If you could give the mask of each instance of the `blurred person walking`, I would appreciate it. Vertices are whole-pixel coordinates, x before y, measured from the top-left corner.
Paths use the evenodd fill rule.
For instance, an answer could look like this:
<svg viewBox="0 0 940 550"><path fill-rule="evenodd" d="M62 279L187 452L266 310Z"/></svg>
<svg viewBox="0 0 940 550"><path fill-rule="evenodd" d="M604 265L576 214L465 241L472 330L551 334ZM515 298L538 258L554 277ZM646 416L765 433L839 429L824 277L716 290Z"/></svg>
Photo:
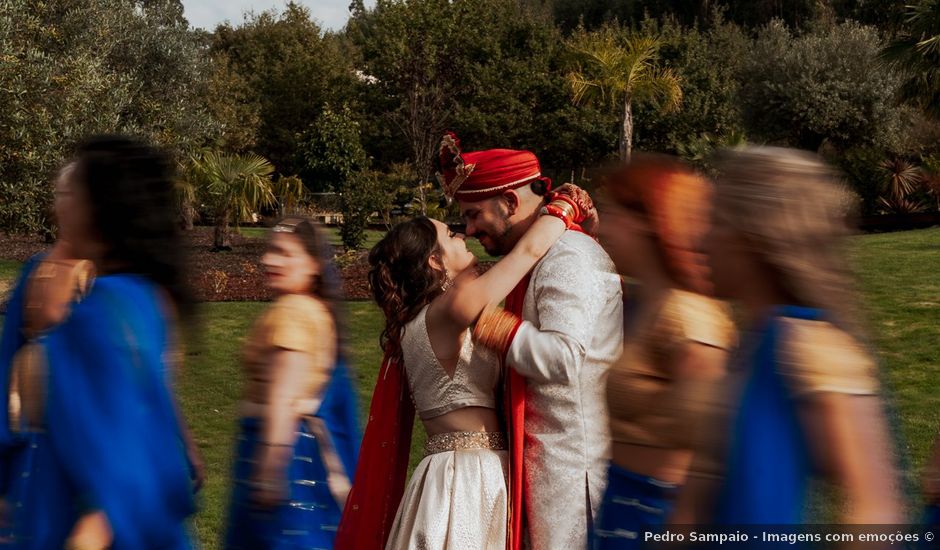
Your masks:
<svg viewBox="0 0 940 550"><path fill-rule="evenodd" d="M698 523L705 519L702 511L715 506L711 521L721 524L796 524L815 520L806 516L807 488L812 475L819 473L842 491L845 501L841 523L892 524L902 522L902 508L891 438L882 405L875 361L866 349L842 245L848 232L847 213L850 202L834 171L811 153L771 147L749 147L723 151L716 162L719 172L712 227L706 245L717 295L738 302L747 328L729 366L733 395L727 400L726 421L715 428L720 460L698 470L724 474L714 498L700 498L716 486L705 477L694 480L683 496L676 523Z"/></svg>
<svg viewBox="0 0 940 550"><path fill-rule="evenodd" d="M643 548L645 532L657 532L666 522L693 460L701 392L711 392L723 376L727 351L736 337L727 306L711 297L706 260L699 247L708 227L711 184L676 159L662 155L636 154L630 164L612 173L604 188L606 200L601 202L599 238L621 274L635 282L632 321L625 329L623 356L612 365L606 382L612 444L612 453L607 487L595 527L595 550Z"/></svg>
<svg viewBox="0 0 940 550"><path fill-rule="evenodd" d="M339 275L332 261L332 251L322 230L307 218L287 217L273 227L262 261L268 286L277 297L255 322L244 346L242 363L246 381L239 408L240 428L236 449L233 486L225 545L226 549L332 548L358 456L360 434L355 393L342 343L343 337L337 311L342 290Z"/></svg>
<svg viewBox="0 0 940 550"><path fill-rule="evenodd" d="M175 215L170 164L165 155L136 140L120 136L96 136L83 143L57 180L55 205L61 238L48 254L28 261L9 307L0 355L7 400L0 440L4 448L4 488L10 512L9 541L14 548L190 548L185 520L194 510L189 468L183 442L185 438L171 389L176 311L186 318L191 310L174 222ZM99 274L89 291L92 271Z"/></svg>

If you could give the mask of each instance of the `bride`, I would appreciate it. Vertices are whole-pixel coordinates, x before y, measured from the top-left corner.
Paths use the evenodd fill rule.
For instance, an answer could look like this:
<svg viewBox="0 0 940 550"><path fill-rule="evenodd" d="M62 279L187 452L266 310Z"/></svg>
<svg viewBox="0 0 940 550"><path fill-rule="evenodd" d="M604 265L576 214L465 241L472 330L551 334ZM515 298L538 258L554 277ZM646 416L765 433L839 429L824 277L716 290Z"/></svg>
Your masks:
<svg viewBox="0 0 940 550"><path fill-rule="evenodd" d="M578 188L567 184L549 197L552 202L510 253L482 275L475 274L476 257L468 250L463 235L452 232L443 222L422 217L397 225L371 250L369 277L375 299L387 318L382 340L386 355L373 398L359 469L337 542L337 548L506 548L509 512L507 443L498 412L497 393L503 379L498 357L483 347L474 345L468 328L486 307L503 299L569 227L595 215L590 199ZM428 435L424 456L405 489L404 476L408 463L411 425L416 410ZM382 456L367 460L373 448Z"/></svg>

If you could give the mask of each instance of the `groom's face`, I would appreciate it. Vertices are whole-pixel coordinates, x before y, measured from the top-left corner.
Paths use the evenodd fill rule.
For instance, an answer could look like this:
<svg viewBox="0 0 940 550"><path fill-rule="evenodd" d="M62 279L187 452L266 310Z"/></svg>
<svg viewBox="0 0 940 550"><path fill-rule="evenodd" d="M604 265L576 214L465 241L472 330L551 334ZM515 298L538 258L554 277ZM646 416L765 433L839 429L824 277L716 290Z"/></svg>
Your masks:
<svg viewBox="0 0 940 550"><path fill-rule="evenodd" d="M466 236L477 238L487 253L493 256L502 256L509 252L512 247L508 240L512 225L510 221L511 214L507 202L503 196L500 196L477 202L459 202L461 215L466 224Z"/></svg>

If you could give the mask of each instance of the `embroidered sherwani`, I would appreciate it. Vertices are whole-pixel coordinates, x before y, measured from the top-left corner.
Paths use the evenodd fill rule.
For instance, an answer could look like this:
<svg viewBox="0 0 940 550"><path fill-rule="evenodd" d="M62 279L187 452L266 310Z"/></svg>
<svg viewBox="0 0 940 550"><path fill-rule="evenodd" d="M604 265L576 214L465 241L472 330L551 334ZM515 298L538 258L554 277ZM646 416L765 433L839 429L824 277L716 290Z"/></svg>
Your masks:
<svg viewBox="0 0 940 550"><path fill-rule="evenodd" d="M530 547L536 550L586 548L590 519L596 513L605 489L609 442L605 394L607 368L620 356L623 341L621 284L613 263L597 242L582 233L568 231L533 269L523 306L523 321L507 353L506 363L526 378L524 461L525 465L524 502L527 539Z"/></svg>

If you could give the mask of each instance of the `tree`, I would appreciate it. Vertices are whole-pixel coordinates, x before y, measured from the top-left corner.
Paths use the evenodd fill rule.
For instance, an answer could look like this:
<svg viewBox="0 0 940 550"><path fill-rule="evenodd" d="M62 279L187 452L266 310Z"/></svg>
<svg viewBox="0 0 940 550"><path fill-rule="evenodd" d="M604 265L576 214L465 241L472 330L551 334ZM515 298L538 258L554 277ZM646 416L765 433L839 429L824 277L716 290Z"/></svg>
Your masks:
<svg viewBox="0 0 940 550"><path fill-rule="evenodd" d="M229 55L223 51L210 56L211 66L206 85L205 105L219 127L218 132L213 141L214 148L231 153L245 153L250 151L258 144L261 113L260 99L250 84L234 67Z"/></svg>
<svg viewBox="0 0 940 550"><path fill-rule="evenodd" d="M777 20L762 30L743 61L740 76L742 82L741 97L748 135L769 141L817 151L825 141L840 151L865 144L889 149L897 142L902 113L895 101L898 80L896 74L877 61L882 44L876 29L849 22L797 35Z"/></svg>
<svg viewBox="0 0 940 550"><path fill-rule="evenodd" d="M319 115L310 125L300 138L299 156L304 162L301 171L311 189L316 192L334 191L341 192L352 175L367 168L370 160L361 142L360 133L360 126L348 104L344 104L340 109L334 110L328 106L323 106Z"/></svg>
<svg viewBox="0 0 940 550"><path fill-rule="evenodd" d="M37 2L25 0L3 0L0 10L0 140L0 228L12 231L52 233L52 220L45 215L51 202L51 177L64 160L71 145L91 133L120 132L141 135L180 154L197 148L215 131L214 122L201 104L201 76L206 66L198 36L188 29L179 0L72 0L60 2Z"/></svg>
<svg viewBox="0 0 940 550"><path fill-rule="evenodd" d="M352 175L340 196L340 203L343 216L343 222L340 227L340 236L346 251L359 250L365 241L365 231L373 214L378 210L388 198L380 181L381 174L370 170L363 170Z"/></svg>
<svg viewBox="0 0 940 550"><path fill-rule="evenodd" d="M213 214L215 226L213 245L213 251L230 249L228 243L229 225L232 221L237 225L260 209L273 207L277 203L274 183L271 179L275 169L272 164L261 156L253 154L233 155L215 152L208 152L201 155L192 157L190 161L190 177L204 199L209 204Z"/></svg>
<svg viewBox="0 0 940 550"><path fill-rule="evenodd" d="M923 0L909 7L902 34L888 45L882 52L882 56L890 62L895 69L901 72L904 76L900 91L902 98L914 104L935 118L940 118L940 0Z"/></svg>
<svg viewBox="0 0 940 550"><path fill-rule="evenodd" d="M340 208L343 218L340 230L342 241L347 250L355 250L362 246L370 218L387 198L388 194L378 175L369 169L370 160L361 144L359 126L347 104L337 111L326 106L304 135L302 155L306 162L305 173L309 175L311 182L317 190L338 192L340 196Z"/></svg>
<svg viewBox="0 0 940 550"><path fill-rule="evenodd" d="M749 40L738 26L724 21L717 14L705 28L683 26L669 17L663 21L645 20L641 26L642 32L658 36L662 44L659 51L660 59L674 70L682 82L682 109L664 112L651 105L641 105L634 111L637 121L634 140L635 146L647 150L681 154L700 160L713 147L740 142L744 134L739 102L739 82L740 62L749 46Z"/></svg>
<svg viewBox="0 0 940 550"><path fill-rule="evenodd" d="M341 99L350 95L355 79L348 57L343 54L337 37L325 33L311 17L308 9L294 2L288 2L283 12L267 11L257 14L249 14L240 26L220 25L214 33L211 49L213 55L224 55L231 71L252 91L242 99L246 105L256 104L259 120L253 149L272 162L282 174L300 174L303 162L298 154L300 137L319 114L324 104L336 104Z"/></svg>
<svg viewBox="0 0 940 550"><path fill-rule="evenodd" d="M362 56L362 72L373 79L367 89L372 101L395 132L405 138L419 181L430 181L440 142L455 103L462 77L466 75L462 61L467 58L459 52L466 28L456 15L467 7L447 0L419 0L407 2L390 0L379 0L371 11L359 8L348 25L348 36L358 47Z"/></svg>
<svg viewBox="0 0 940 550"><path fill-rule="evenodd" d="M575 69L568 74L567 80L574 102L597 101L622 109L622 116L619 146L619 158L624 161L629 161L632 144L634 123L632 110L635 103L649 102L663 111L677 110L682 100L681 80L673 71L658 64L658 53L661 43L657 38L632 32L625 33L616 27L608 25L598 31L588 32L582 29L570 40L570 45L576 56Z"/></svg>

